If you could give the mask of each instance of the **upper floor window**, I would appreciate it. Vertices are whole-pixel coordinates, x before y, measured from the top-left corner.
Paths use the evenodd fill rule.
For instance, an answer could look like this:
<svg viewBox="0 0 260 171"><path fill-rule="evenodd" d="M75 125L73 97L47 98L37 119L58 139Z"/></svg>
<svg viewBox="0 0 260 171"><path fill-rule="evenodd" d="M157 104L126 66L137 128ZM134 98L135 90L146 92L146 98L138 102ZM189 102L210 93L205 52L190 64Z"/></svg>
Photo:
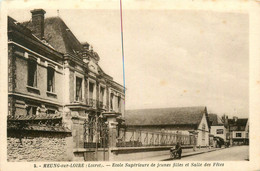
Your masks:
<svg viewBox="0 0 260 171"><path fill-rule="evenodd" d="M82 78L76 77L76 98L75 96L76 100L75 98L76 101L81 101L82 99Z"/></svg>
<svg viewBox="0 0 260 171"><path fill-rule="evenodd" d="M55 71L53 68L48 67L47 70L47 91L52 92L54 92L54 85Z"/></svg>
<svg viewBox="0 0 260 171"><path fill-rule="evenodd" d="M122 97L118 96L118 112L121 112L121 98Z"/></svg>
<svg viewBox="0 0 260 171"><path fill-rule="evenodd" d="M35 87L37 87L37 62L32 60L28 60L28 86Z"/></svg>
<svg viewBox="0 0 260 171"><path fill-rule="evenodd" d="M242 134L240 133L236 133L236 137L242 137Z"/></svg>
<svg viewBox="0 0 260 171"><path fill-rule="evenodd" d="M205 136L206 126L203 122L202 127L202 139L205 140Z"/></svg>
<svg viewBox="0 0 260 171"><path fill-rule="evenodd" d="M216 133L219 134L223 134L224 133L223 129L216 129Z"/></svg>
<svg viewBox="0 0 260 171"><path fill-rule="evenodd" d="M104 101L105 89L104 87L100 87L100 102L103 102Z"/></svg>
<svg viewBox="0 0 260 171"><path fill-rule="evenodd" d="M89 83L89 98L92 99L93 99L94 95L94 83L90 82Z"/></svg>
<svg viewBox="0 0 260 171"><path fill-rule="evenodd" d="M111 93L110 98L110 110L111 110L115 109L113 107L113 103L114 95L115 94Z"/></svg>

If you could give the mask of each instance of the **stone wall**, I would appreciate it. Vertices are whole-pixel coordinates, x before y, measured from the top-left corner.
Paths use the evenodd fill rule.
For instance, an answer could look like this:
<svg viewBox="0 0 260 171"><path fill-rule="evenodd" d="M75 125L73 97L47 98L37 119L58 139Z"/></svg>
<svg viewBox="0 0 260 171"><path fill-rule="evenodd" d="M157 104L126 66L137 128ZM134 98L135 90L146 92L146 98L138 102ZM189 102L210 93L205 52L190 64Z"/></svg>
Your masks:
<svg viewBox="0 0 260 171"><path fill-rule="evenodd" d="M9 131L7 139L7 157L8 161L12 162L17 161L69 161L73 160L73 156L72 137L67 135L63 133L45 132L38 132L32 131L28 132L24 132L20 134Z"/></svg>

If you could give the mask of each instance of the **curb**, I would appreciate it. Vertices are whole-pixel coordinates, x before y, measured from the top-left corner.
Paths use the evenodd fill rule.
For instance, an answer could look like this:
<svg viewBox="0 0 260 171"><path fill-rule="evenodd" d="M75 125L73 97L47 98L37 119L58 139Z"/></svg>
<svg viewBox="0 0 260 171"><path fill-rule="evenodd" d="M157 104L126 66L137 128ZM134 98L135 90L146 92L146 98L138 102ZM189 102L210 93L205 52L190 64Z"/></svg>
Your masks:
<svg viewBox="0 0 260 171"><path fill-rule="evenodd" d="M184 155L181 157L183 158L187 157L201 154L215 151L226 149L227 148L221 148L219 149L214 149L209 151L205 151L196 153ZM168 158L166 159L160 160L163 161L175 160L177 159Z"/></svg>

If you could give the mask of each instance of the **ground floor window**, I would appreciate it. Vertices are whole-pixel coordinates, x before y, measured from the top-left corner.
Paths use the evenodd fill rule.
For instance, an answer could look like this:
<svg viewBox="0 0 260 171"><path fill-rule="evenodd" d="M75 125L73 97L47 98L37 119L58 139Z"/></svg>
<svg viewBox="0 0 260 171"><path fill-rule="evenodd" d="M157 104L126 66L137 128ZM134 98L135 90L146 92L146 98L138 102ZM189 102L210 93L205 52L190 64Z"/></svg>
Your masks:
<svg viewBox="0 0 260 171"><path fill-rule="evenodd" d="M26 111L27 109L27 115L36 115L37 111L37 107L35 106L27 106Z"/></svg>

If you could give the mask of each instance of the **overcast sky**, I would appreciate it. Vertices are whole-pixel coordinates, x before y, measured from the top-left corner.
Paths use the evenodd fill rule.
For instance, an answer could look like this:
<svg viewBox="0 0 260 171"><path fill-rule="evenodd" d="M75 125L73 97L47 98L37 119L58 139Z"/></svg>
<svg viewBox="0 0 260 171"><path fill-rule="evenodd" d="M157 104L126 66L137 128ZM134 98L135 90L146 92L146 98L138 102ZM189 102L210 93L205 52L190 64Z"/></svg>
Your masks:
<svg viewBox="0 0 260 171"><path fill-rule="evenodd" d="M249 23L247 14L231 13L224 13L204 11L172 10L124 10L123 15L125 62L126 86L126 109L193 106L207 106L209 112L220 114L226 113L230 116L248 117L249 100L249 42L248 38L249 32ZM59 10L60 17L61 17L79 40L89 42L101 57L100 66L118 82L123 84L123 73L121 48L120 17L120 10ZM9 13L10 16L19 21L29 20L31 16L29 10L25 11L13 11ZM56 10L46 10L46 17L57 16Z"/></svg>

